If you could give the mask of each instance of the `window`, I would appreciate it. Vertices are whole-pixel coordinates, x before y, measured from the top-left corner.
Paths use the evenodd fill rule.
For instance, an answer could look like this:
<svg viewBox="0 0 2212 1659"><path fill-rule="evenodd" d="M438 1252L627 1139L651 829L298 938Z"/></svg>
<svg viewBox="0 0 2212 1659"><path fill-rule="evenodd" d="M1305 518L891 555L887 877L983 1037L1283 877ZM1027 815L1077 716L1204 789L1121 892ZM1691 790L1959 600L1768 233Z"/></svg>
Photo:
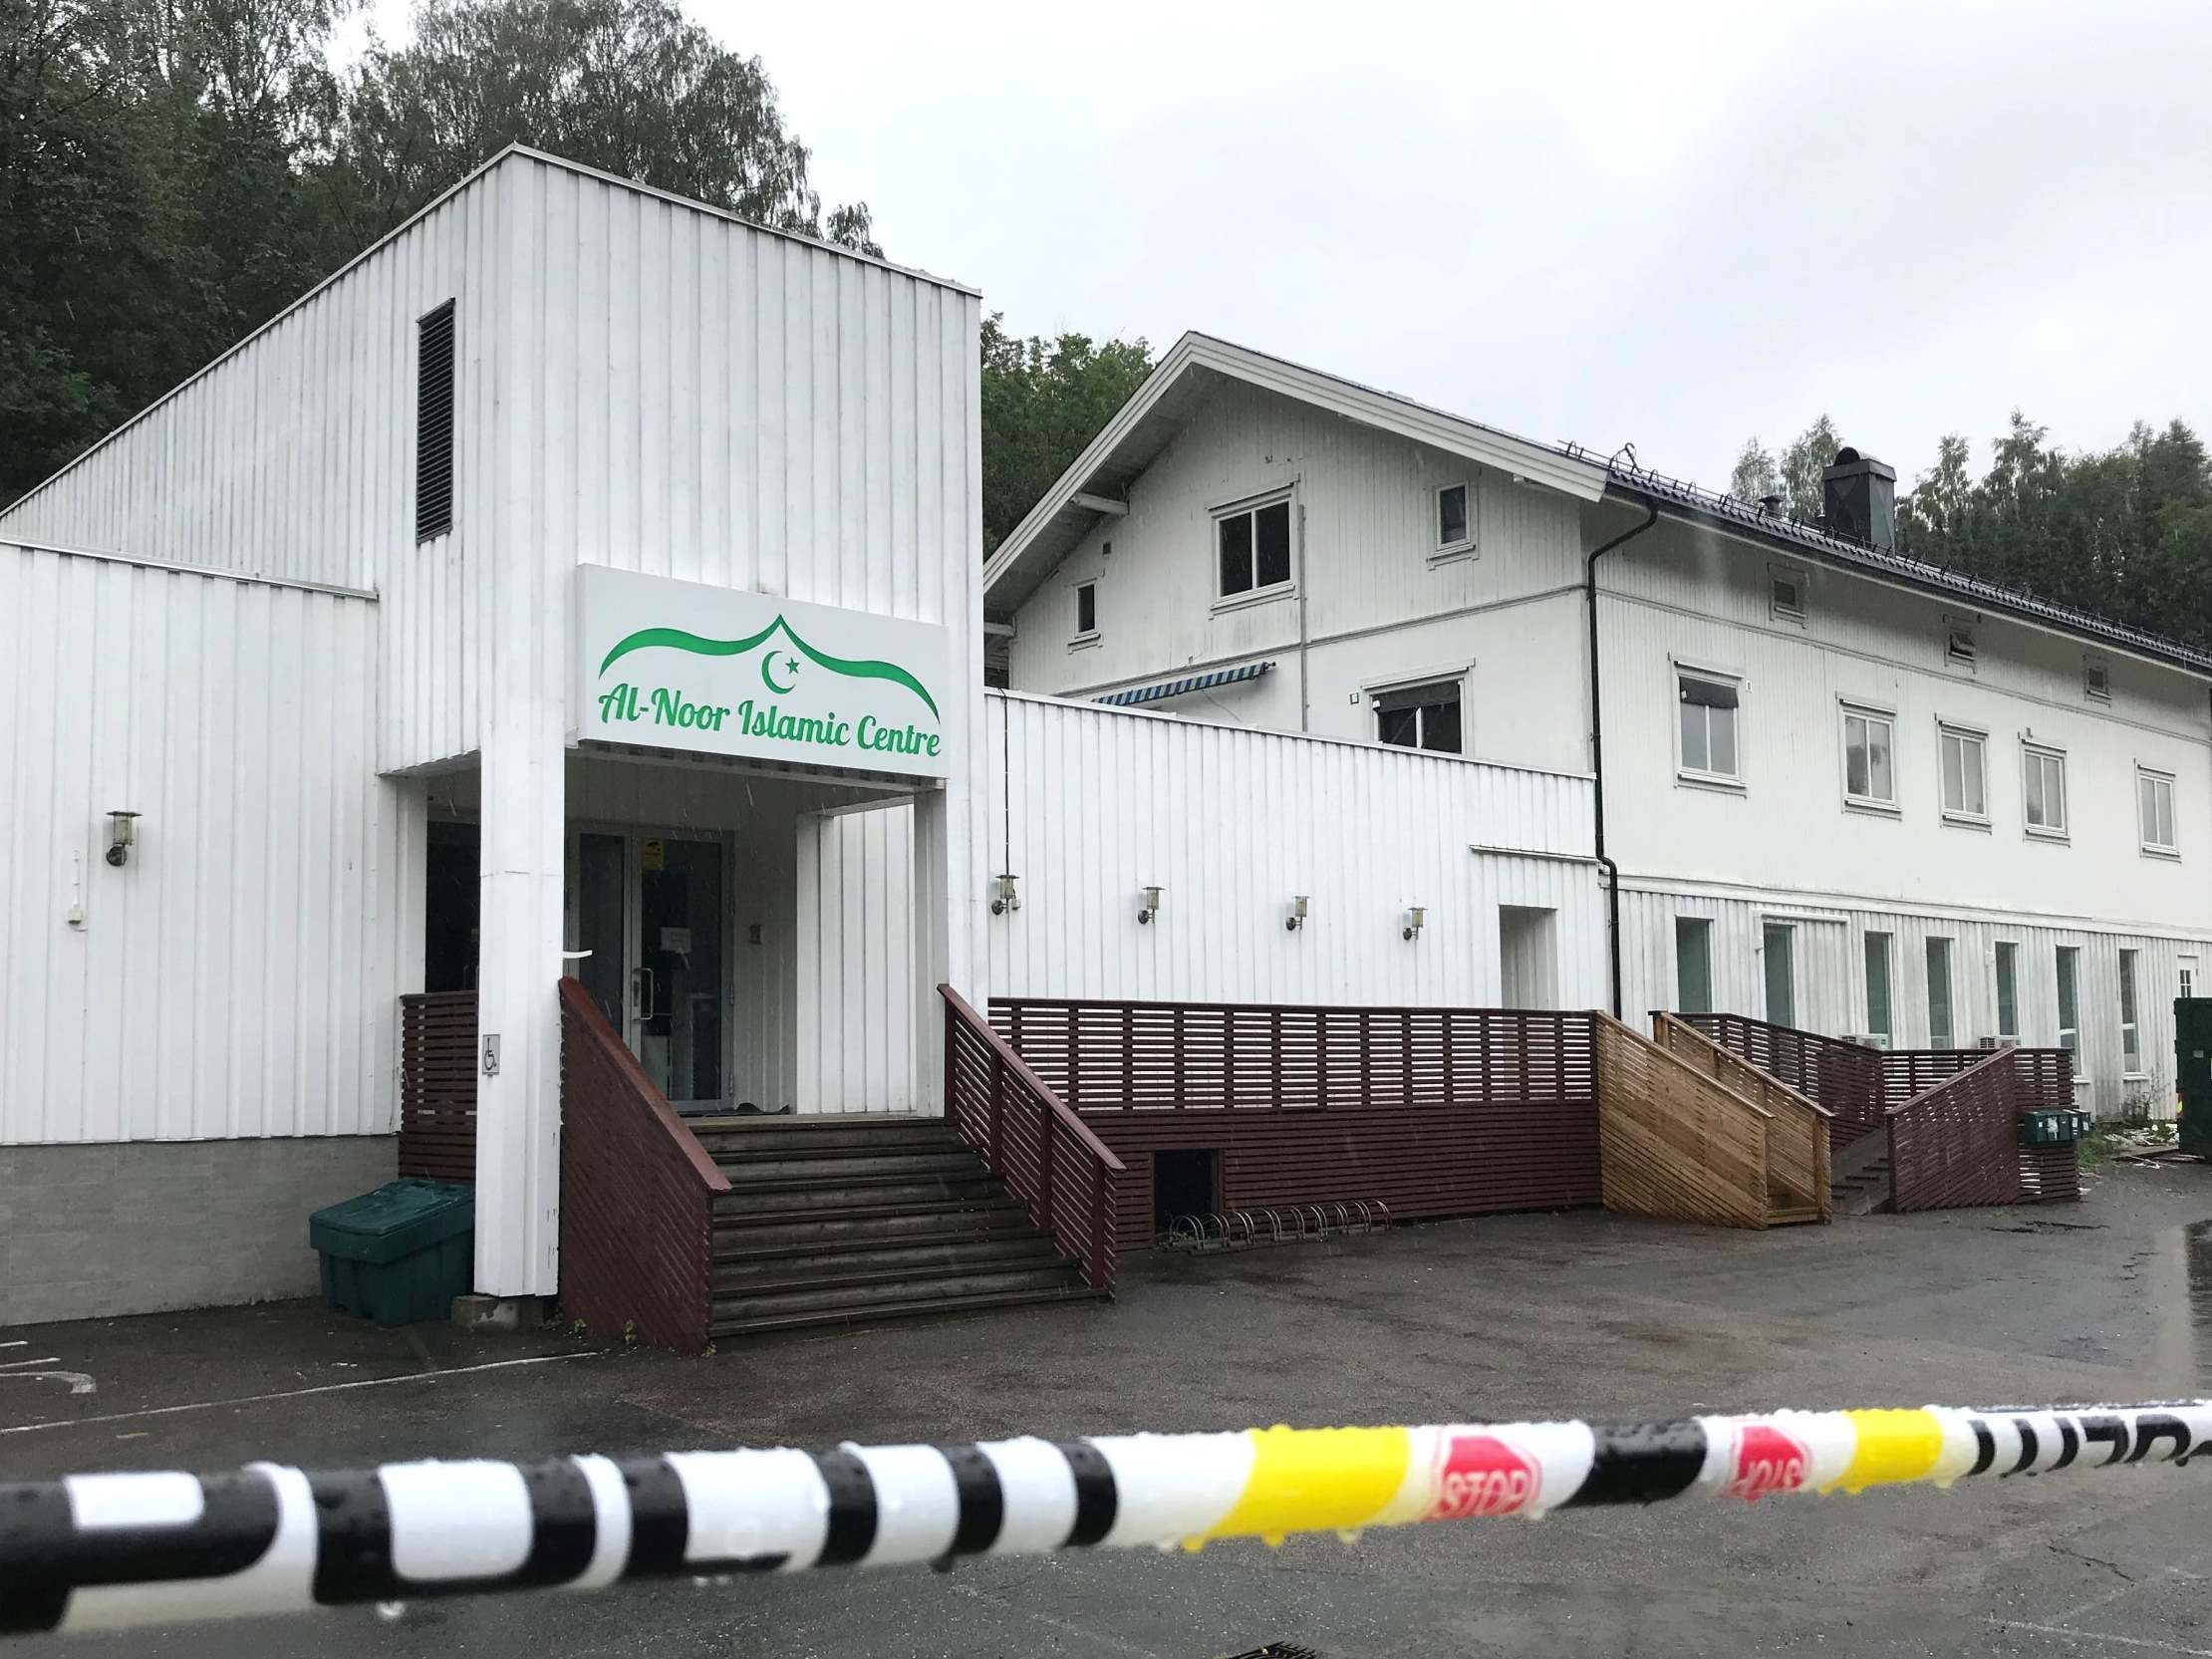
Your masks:
<svg viewBox="0 0 2212 1659"><path fill-rule="evenodd" d="M453 522L455 388L455 302L450 300L418 319L416 404L415 532L418 543L450 532Z"/></svg>
<svg viewBox="0 0 2212 1659"><path fill-rule="evenodd" d="M1942 812L1948 818L1984 824L1988 822L1986 783L1986 736L1966 728L1940 725Z"/></svg>
<svg viewBox="0 0 2212 1659"><path fill-rule="evenodd" d="M2194 998L2194 975L2196 968L2196 958L2182 958L2177 961L2177 996L2182 999Z"/></svg>
<svg viewBox="0 0 2212 1659"><path fill-rule="evenodd" d="M1926 952L1930 1044L1933 1049L1948 1049L1955 1046L1951 978L1951 939L1931 936L1926 943Z"/></svg>
<svg viewBox="0 0 2212 1659"><path fill-rule="evenodd" d="M2122 1069L2123 1077L2137 1077L2143 1075L2136 991L2137 961L2139 952L2122 948L2118 953L2118 972Z"/></svg>
<svg viewBox="0 0 2212 1659"><path fill-rule="evenodd" d="M2084 693L2089 699L2109 703L2111 696L2108 669L2104 663L2094 659L2084 659L2083 672Z"/></svg>
<svg viewBox="0 0 2212 1659"><path fill-rule="evenodd" d="M1794 959L1794 927L1770 922L1764 926L1763 949L1767 1019L1770 1023L1786 1026L1796 1025Z"/></svg>
<svg viewBox="0 0 2212 1659"><path fill-rule="evenodd" d="M1087 581L1073 585L1074 631L1073 638L1075 643L1088 643L1096 640L1098 633L1096 581Z"/></svg>
<svg viewBox="0 0 2212 1659"><path fill-rule="evenodd" d="M2024 744L2023 757L2026 823L2030 834L2062 839L2067 834L2067 810L2064 753Z"/></svg>
<svg viewBox="0 0 2212 1659"><path fill-rule="evenodd" d="M1893 718L1884 712L1844 705L1843 728L1846 800L1855 805L1894 808L1896 798L1893 771Z"/></svg>
<svg viewBox="0 0 2212 1659"><path fill-rule="evenodd" d="M1677 675L1680 711L1680 740L1679 769L1685 773L1733 782L1739 779L1738 713L1739 688L1735 682L1681 670Z"/></svg>
<svg viewBox="0 0 2212 1659"><path fill-rule="evenodd" d="M2170 855L2177 854L2173 820L2173 777L2169 774L2138 768L2137 775L2139 816L2142 846L2146 852Z"/></svg>
<svg viewBox="0 0 2212 1659"><path fill-rule="evenodd" d="M1462 715L1462 683L1452 680L1390 690L1374 694L1378 740L1384 744L1455 754L1463 752Z"/></svg>
<svg viewBox="0 0 2212 1659"><path fill-rule="evenodd" d="M1290 529L1291 502L1286 496L1254 505L1235 509L1216 517L1216 527L1221 598L1226 599L1287 586L1291 580Z"/></svg>
<svg viewBox="0 0 2212 1659"><path fill-rule="evenodd" d="M1892 935L1870 932L1864 936L1864 950L1866 992L1866 1033L1878 1039L1884 1047L1890 1046L1893 1033L1891 987Z"/></svg>
<svg viewBox="0 0 2212 1659"><path fill-rule="evenodd" d="M1947 620L1945 635L1945 654L1947 665L1971 670L1976 666L1977 658L1976 636L1972 628L1965 624Z"/></svg>
<svg viewBox="0 0 2212 1659"><path fill-rule="evenodd" d="M1708 919L1676 917L1677 1010L1684 1013L1708 1013L1713 1011L1711 971L1711 923Z"/></svg>
<svg viewBox="0 0 2212 1659"><path fill-rule="evenodd" d="M1788 567L1770 566L1770 613L1775 619L1801 625L1805 619L1804 596L1804 580L1801 572Z"/></svg>
<svg viewBox="0 0 2212 1659"><path fill-rule="evenodd" d="M1994 964L1995 977L1997 1035L2001 1041L2017 1043L2020 1038L2017 991L2017 963L2019 946L2014 942L1998 942L1995 946Z"/></svg>
<svg viewBox="0 0 2212 1659"><path fill-rule="evenodd" d="M1435 549L1439 554L1469 551L1473 545L1469 507L1471 487L1463 482L1440 487L1435 492L1436 534Z"/></svg>
<svg viewBox="0 0 2212 1659"><path fill-rule="evenodd" d="M2059 1026L2059 1046L2073 1054L2073 1074L2077 1078L2081 1075L2078 1046L2077 975L2079 951L2078 947L2058 947L2057 952L2057 983Z"/></svg>

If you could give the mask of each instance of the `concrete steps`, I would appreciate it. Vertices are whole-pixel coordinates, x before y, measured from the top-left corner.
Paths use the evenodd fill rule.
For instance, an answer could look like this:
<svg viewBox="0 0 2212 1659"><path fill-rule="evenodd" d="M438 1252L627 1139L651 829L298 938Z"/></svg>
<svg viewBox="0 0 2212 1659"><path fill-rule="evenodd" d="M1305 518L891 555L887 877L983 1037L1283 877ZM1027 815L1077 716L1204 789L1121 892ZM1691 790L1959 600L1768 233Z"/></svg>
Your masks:
<svg viewBox="0 0 2212 1659"><path fill-rule="evenodd" d="M1893 1188L1886 1130L1877 1130L1831 1156L1831 1196L1833 1213L1838 1216L1861 1216L1889 1210L1893 1194Z"/></svg>

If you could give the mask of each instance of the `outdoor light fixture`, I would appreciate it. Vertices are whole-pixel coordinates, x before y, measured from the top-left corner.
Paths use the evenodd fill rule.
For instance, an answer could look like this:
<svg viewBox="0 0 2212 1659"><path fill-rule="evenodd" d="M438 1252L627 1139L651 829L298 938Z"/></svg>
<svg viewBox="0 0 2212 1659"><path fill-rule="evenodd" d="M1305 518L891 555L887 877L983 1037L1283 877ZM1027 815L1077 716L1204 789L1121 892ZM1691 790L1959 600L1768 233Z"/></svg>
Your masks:
<svg viewBox="0 0 2212 1659"><path fill-rule="evenodd" d="M1002 915L1020 908L1017 886L1017 875L1004 872L996 877L996 895L990 907L993 915Z"/></svg>
<svg viewBox="0 0 2212 1659"><path fill-rule="evenodd" d="M1138 913L1137 919L1141 925L1149 924L1155 919L1161 908L1164 889L1156 885L1142 888L1143 903Z"/></svg>
<svg viewBox="0 0 2212 1659"><path fill-rule="evenodd" d="M130 849L135 839L134 821L141 814L134 811L116 810L109 813L111 842L105 856L110 866L121 867L127 863Z"/></svg>
<svg viewBox="0 0 2212 1659"><path fill-rule="evenodd" d="M1410 906L1406 913L1406 924L1402 932L1403 939L1410 942L1417 939L1425 926L1426 911L1424 906Z"/></svg>
<svg viewBox="0 0 2212 1659"><path fill-rule="evenodd" d="M1290 910L1285 924L1287 931L1296 932L1301 930L1308 917L1308 896L1296 895L1291 899Z"/></svg>

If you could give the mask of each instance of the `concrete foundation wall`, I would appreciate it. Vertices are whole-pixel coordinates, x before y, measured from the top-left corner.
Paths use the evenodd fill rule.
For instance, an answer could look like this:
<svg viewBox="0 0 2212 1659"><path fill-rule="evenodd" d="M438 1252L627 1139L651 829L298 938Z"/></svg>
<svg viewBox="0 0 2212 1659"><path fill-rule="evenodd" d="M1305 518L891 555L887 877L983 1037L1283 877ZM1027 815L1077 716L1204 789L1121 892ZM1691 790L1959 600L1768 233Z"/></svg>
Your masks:
<svg viewBox="0 0 2212 1659"><path fill-rule="evenodd" d="M0 1147L0 1326L248 1302L318 1293L318 1261L307 1244L309 1214L394 1179L396 1148L390 1136Z"/></svg>

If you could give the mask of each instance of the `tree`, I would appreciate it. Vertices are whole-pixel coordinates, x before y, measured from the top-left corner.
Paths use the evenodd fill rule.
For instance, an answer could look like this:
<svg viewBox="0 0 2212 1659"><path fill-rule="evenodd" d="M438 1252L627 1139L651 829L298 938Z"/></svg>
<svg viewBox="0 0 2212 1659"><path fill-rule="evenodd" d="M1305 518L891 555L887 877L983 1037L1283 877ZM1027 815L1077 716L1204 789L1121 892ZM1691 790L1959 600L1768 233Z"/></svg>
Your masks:
<svg viewBox="0 0 2212 1659"><path fill-rule="evenodd" d="M1823 471L1833 460L1840 446L1832 421L1824 412L1784 450L1780 463L1781 482L1788 514L1798 522L1811 523L1825 515Z"/></svg>
<svg viewBox="0 0 2212 1659"><path fill-rule="evenodd" d="M415 15L415 39L397 51L373 44L350 91L326 181L333 207L359 245L398 224L508 143L520 142L727 209L758 222L879 254L865 203L835 208L824 222L821 198L809 181L809 150L785 130L762 61L730 51L669 0L424 0Z"/></svg>
<svg viewBox="0 0 2212 1659"><path fill-rule="evenodd" d="M1096 341L1087 336L1065 332L1053 339L1012 337L1002 330L998 313L983 323L981 353L981 416L983 545L988 556L1144 381L1151 368L1150 349L1145 339Z"/></svg>
<svg viewBox="0 0 2212 1659"><path fill-rule="evenodd" d="M1730 493L1741 500L1756 502L1781 493L1780 476L1774 456L1755 435L1747 439L1731 473Z"/></svg>

